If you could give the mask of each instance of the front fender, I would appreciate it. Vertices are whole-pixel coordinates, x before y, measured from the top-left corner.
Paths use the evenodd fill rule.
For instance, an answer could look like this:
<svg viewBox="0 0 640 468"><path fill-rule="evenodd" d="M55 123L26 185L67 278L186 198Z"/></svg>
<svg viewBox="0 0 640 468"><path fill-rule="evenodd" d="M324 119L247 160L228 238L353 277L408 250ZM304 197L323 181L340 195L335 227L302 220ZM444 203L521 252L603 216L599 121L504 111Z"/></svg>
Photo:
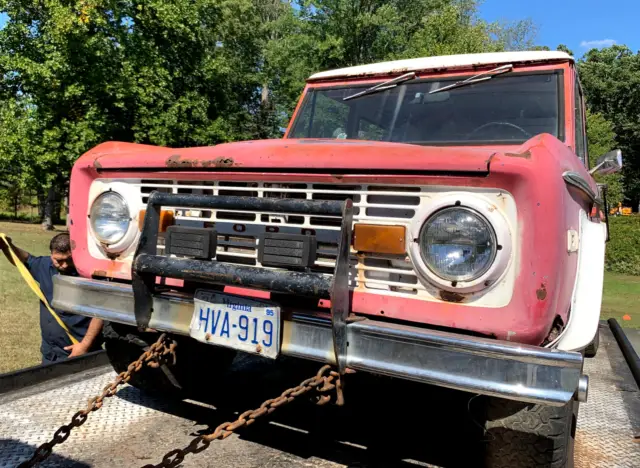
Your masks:
<svg viewBox="0 0 640 468"><path fill-rule="evenodd" d="M557 342L558 349L567 350L581 350L590 344L597 332L600 315L603 289L606 231L606 224L591 221L583 210L580 214L579 247L576 277L571 303L570 314L567 326Z"/></svg>

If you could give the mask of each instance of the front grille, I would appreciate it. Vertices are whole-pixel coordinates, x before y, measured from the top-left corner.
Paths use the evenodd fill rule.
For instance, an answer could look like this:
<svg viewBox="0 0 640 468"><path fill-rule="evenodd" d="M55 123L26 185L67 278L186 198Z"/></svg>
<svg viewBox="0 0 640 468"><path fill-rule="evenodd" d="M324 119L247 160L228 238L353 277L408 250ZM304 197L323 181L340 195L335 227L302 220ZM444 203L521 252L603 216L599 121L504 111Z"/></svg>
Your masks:
<svg viewBox="0 0 640 468"><path fill-rule="evenodd" d="M154 180L142 180L137 183L140 189L141 203L146 204L150 193L155 190L169 193L305 199L314 200L342 200L350 197L354 203L354 221L390 225L409 225L428 195L420 186L359 185L346 185L306 183L201 181ZM317 258L311 270L332 274L335 261L340 223L340 218L264 213L245 211L207 210L192 210L166 206L175 210L178 223L186 226L203 227L215 226L218 236L216 256L218 261L264 267L258 260L258 239L265 231L298 234L310 232L317 236ZM408 258L404 256L377 254L358 254L351 252L350 287L385 294L418 297L427 292L418 279ZM163 252L164 246L161 240L158 246L159 253Z"/></svg>

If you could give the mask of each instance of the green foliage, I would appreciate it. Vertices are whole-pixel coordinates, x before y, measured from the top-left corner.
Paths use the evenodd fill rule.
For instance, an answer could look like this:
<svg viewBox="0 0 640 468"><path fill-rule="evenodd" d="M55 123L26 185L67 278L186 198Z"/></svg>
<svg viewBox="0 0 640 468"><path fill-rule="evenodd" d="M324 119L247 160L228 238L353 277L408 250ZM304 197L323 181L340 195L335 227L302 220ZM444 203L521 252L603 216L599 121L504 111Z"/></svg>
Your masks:
<svg viewBox="0 0 640 468"><path fill-rule="evenodd" d="M556 49L556 50L564 52L570 55L570 56L574 56L574 52L565 45L563 44L559 44Z"/></svg>
<svg viewBox="0 0 640 468"><path fill-rule="evenodd" d="M4 200L7 208L13 209L18 202L21 192L33 179L36 152L31 145L36 136L37 122L37 114L28 99L22 98L11 100L0 100L0 199Z"/></svg>
<svg viewBox="0 0 640 468"><path fill-rule="evenodd" d="M622 173L623 177L625 198L636 207L640 197L640 140L640 114L637 110L640 99L640 54L634 54L627 46L616 45L608 48L590 50L579 63L580 76L585 92L589 109L611 122L615 137L616 146L622 150L624 165Z"/></svg>
<svg viewBox="0 0 640 468"><path fill-rule="evenodd" d="M401 58L450 54L525 49L531 47L535 29L529 20L510 23L488 23L478 17L478 0L371 0L366 2L350 0L308 0L301 3L301 15L309 25L309 31L316 45L316 69L327 69Z"/></svg>
<svg viewBox="0 0 640 468"><path fill-rule="evenodd" d="M0 95L9 100L27 96L36 124L27 148L34 165L35 179L45 186L68 179L69 170L77 157L98 143L112 139L172 146L204 145L251 137L246 129L251 118L251 105L260 83L257 77L258 46L252 31L257 24L251 1L185 0L176 1L150 0L134 2L114 2L109 0L42 3L34 0L6 0L0 3L0 8L9 13L9 20L0 33L0 64L4 78L0 83ZM1 131L12 132L10 127Z"/></svg>
<svg viewBox="0 0 640 468"><path fill-rule="evenodd" d="M631 216L625 216L609 217L610 227L610 239L606 249L606 261L605 266L607 271L633 275L640 275L640 216L635 215Z"/></svg>

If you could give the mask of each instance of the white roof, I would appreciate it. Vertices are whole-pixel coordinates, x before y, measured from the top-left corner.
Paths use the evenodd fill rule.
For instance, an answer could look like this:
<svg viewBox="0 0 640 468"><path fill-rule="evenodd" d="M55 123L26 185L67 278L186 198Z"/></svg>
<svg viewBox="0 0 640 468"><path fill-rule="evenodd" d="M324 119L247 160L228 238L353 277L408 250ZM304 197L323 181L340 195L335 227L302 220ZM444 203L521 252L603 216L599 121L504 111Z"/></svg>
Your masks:
<svg viewBox="0 0 640 468"><path fill-rule="evenodd" d="M525 51L523 52L507 52L436 56L376 63L345 68L317 73L311 76L307 81L312 81L345 77L363 77L379 75L393 75L403 73L423 71L463 69L493 65L514 64L519 64L535 62L566 61L574 61L573 57L564 52L558 51Z"/></svg>

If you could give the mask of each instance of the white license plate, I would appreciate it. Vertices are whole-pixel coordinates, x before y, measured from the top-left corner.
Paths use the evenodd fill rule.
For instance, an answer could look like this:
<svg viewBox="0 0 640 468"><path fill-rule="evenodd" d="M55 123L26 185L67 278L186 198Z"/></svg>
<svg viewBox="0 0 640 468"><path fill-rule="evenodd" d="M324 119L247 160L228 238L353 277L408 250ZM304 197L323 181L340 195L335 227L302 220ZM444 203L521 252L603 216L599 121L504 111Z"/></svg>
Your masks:
<svg viewBox="0 0 640 468"><path fill-rule="evenodd" d="M279 353L280 339L280 308L270 303L206 290L197 290L194 299L194 311L190 327L190 336L202 342L231 348L275 359Z"/></svg>

